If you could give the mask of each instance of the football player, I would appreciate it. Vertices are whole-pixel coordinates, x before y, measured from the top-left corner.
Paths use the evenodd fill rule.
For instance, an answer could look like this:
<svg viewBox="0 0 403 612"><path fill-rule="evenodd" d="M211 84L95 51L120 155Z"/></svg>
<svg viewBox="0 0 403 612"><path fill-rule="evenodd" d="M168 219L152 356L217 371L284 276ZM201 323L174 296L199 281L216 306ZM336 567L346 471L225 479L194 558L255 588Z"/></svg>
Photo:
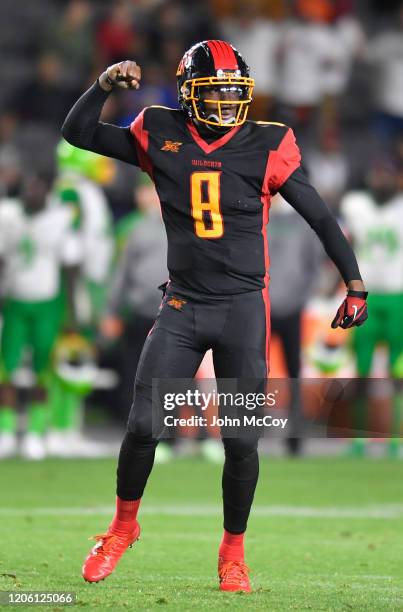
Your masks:
<svg viewBox="0 0 403 612"><path fill-rule="evenodd" d="M348 192L341 201L341 210L347 231L354 245L359 262L370 291L369 302L372 314L368 325L354 330L353 341L357 373L360 380L358 384L357 414L361 416L357 429L368 430L368 399L371 392L366 379L371 375L375 349L382 343L388 348L388 375L393 379L401 379L401 355L403 355L403 196L399 188L399 169L395 159L384 155L373 160L367 176L367 190ZM393 399L393 424L392 435L399 433L402 397L401 393L395 393ZM356 439L351 448L352 453L360 456L367 452L366 438ZM400 438L391 436L388 448L390 456L398 458L400 450Z"/></svg>
<svg viewBox="0 0 403 612"><path fill-rule="evenodd" d="M55 189L61 201L75 208L75 225L81 236L83 253L80 270L79 289L81 307L79 311L80 330L93 337L100 314L103 310L113 251L110 214L106 198L100 186L113 172L113 160L76 148L61 139L57 147L57 177ZM78 425L82 422L83 396L81 389L75 389L73 384L67 386L57 374L52 378L49 394L50 413L49 428L46 438L47 451L49 455L59 457L99 457L104 451L98 442L93 442L83 436ZM69 334L58 343L59 355L65 353L60 347L74 353L76 346L88 348L81 338ZM60 303L63 310L65 292L61 290Z"/></svg>
<svg viewBox="0 0 403 612"><path fill-rule="evenodd" d="M46 452L44 434L47 428L48 414L48 391L51 378L52 352L57 337L63 325L58 296L62 271L66 273L67 297L67 323L71 328L75 322L74 290L82 256L81 236L74 230L74 211L71 205L62 206L51 190L53 182L52 173L31 170L23 177L21 199L6 199L0 202L0 284L4 292L3 326L0 347L0 459L13 456L17 450L17 390L13 377L22 363L25 349L30 348L32 352L32 368L34 375L34 384L29 393L27 431L22 440L21 453L24 458L32 460L44 459Z"/></svg>
<svg viewBox="0 0 403 612"><path fill-rule="evenodd" d="M332 325L346 327L362 324L366 317L366 293L353 252L333 216L308 181L300 165L300 155L292 130L281 124L246 121L254 84L245 61L237 50L226 42L210 40L195 44L181 59L177 72L179 109L146 107L128 128L122 128L99 121L103 105L114 88L136 89L140 87L141 69L134 61L126 60L108 67L93 86L75 103L63 126L63 136L72 144L139 166L153 178L159 197L168 239L169 280L157 319L145 343L136 374L134 398L118 462L116 513L106 533L96 537L97 542L84 563L83 576L87 581L96 582L109 575L126 549L138 539L140 532L137 514L145 486L153 464L158 437L153 433L151 390L153 378L190 378L194 376L206 351L212 348L216 378L263 379L267 378L270 330L268 283L269 260L265 229L271 195L279 191L316 231L347 285L347 295ZM221 590L250 592L250 583L244 557L244 536L258 478L258 432L235 438L223 436L225 458L222 481L223 495L224 531L219 550L218 572Z"/></svg>

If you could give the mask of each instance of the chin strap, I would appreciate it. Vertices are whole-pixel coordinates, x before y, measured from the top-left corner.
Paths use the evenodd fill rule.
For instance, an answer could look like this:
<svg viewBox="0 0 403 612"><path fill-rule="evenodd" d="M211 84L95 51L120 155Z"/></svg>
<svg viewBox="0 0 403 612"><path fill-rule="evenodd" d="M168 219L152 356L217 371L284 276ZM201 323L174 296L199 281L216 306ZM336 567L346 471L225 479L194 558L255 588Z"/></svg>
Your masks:
<svg viewBox="0 0 403 612"><path fill-rule="evenodd" d="M224 125L225 126L210 126L209 124L205 124L208 125L210 127L218 127L231 126L232 123L235 123L235 117L231 117L227 122L223 121ZM207 118L207 120L213 120L219 122L219 116L215 114L210 114Z"/></svg>
<svg viewBox="0 0 403 612"><path fill-rule="evenodd" d="M193 120L193 124L194 123L199 133L203 136L203 133L207 137L222 135L232 128L231 124L229 127L223 126L214 126L200 122L196 120Z"/></svg>

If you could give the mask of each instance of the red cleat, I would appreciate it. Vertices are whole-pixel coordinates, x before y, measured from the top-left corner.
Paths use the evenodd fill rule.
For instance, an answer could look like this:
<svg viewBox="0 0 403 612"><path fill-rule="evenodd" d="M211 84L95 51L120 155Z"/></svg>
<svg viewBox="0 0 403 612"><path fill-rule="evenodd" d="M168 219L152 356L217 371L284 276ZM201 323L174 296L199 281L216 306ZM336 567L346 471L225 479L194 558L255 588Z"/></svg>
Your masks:
<svg viewBox="0 0 403 612"><path fill-rule="evenodd" d="M104 579L112 573L124 552L129 547L131 547L134 542L139 539L140 533L140 525L137 523L134 531L126 534L118 535L109 531L104 534L93 536L97 543L91 550L84 563L82 570L83 578L88 582L98 582Z"/></svg>
<svg viewBox="0 0 403 612"><path fill-rule="evenodd" d="M221 591L234 592L242 591L243 592L250 593L251 589L248 575L249 569L243 561L235 561L229 560L227 561L220 557L218 563L218 571Z"/></svg>

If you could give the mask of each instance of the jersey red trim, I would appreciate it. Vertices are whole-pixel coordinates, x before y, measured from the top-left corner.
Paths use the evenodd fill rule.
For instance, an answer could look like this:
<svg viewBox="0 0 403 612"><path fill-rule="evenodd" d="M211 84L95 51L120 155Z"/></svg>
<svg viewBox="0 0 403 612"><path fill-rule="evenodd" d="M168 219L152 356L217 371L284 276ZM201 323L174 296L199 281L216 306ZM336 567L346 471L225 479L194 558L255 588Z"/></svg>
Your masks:
<svg viewBox="0 0 403 612"><path fill-rule="evenodd" d="M217 40L210 40L207 44L212 54L215 68L216 72L218 69L229 70L234 70L238 69L238 65L236 57L233 48L227 43L223 41Z"/></svg>
<svg viewBox="0 0 403 612"><path fill-rule="evenodd" d="M223 146L232 138L233 138L242 126L237 126L233 128L228 132L218 139L209 144L201 137L193 123L191 121L187 121L187 126L193 138L200 148L207 154L212 152Z"/></svg>
<svg viewBox="0 0 403 612"><path fill-rule="evenodd" d="M269 219L270 197L270 179L275 161L275 151L270 151L268 156L262 188L261 195L261 200L263 208L262 221L262 226L261 230L263 239L264 247L265 273L265 278L264 280L265 286L262 290L262 296L264 301L266 318L266 334L265 338L266 356L266 364L267 376L269 375L270 367L270 346L271 326L270 311L269 288L269 278L270 259L267 235L267 226Z"/></svg>
<svg viewBox="0 0 403 612"><path fill-rule="evenodd" d="M145 108L130 125L130 131L134 138L137 154L139 161L140 168L152 178L153 174L153 164L147 153L149 144L149 132L143 128Z"/></svg>
<svg viewBox="0 0 403 612"><path fill-rule="evenodd" d="M266 328L265 329L265 352L266 370L266 374L268 378L270 371L270 347L271 329L270 306L269 294L268 285L268 280L266 285L265 281L265 287L262 291L262 295L264 303L265 309Z"/></svg>
<svg viewBox="0 0 403 612"><path fill-rule="evenodd" d="M294 134L290 127L287 131L278 148L274 153L274 159L272 164L271 162L271 171L269 179L270 189L271 193L276 193L295 170L300 166L301 156Z"/></svg>

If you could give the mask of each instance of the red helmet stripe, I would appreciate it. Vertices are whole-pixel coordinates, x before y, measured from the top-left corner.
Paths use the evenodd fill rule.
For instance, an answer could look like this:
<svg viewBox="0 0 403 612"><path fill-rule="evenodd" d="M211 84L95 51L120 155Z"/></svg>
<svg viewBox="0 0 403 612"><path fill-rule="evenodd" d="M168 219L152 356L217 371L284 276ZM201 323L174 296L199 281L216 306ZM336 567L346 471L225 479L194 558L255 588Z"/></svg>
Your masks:
<svg viewBox="0 0 403 612"><path fill-rule="evenodd" d="M212 54L215 70L217 70L219 66L220 62L220 54L216 41L210 40L212 41L208 41L208 46Z"/></svg>
<svg viewBox="0 0 403 612"><path fill-rule="evenodd" d="M238 66L235 54L232 48L228 43L221 41L217 41L219 45L223 50L226 56L226 60L229 64L229 68L232 69L236 70Z"/></svg>
<svg viewBox="0 0 403 612"><path fill-rule="evenodd" d="M228 43L221 41L216 40L208 41L208 46L212 54L215 68L215 70L221 69L226 70L236 70L238 67L237 60L233 49Z"/></svg>

